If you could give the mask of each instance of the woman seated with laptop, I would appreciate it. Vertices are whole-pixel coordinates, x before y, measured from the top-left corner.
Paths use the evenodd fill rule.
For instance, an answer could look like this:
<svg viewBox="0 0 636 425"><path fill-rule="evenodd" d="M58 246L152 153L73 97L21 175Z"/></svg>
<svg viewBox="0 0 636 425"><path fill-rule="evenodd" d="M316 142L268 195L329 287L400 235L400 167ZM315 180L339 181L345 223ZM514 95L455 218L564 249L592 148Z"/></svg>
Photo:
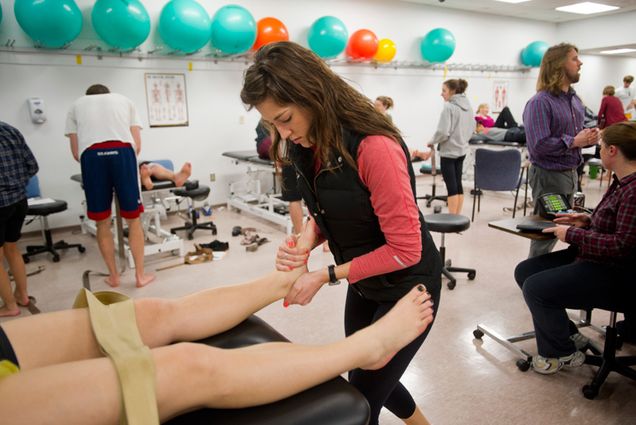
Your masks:
<svg viewBox="0 0 636 425"><path fill-rule="evenodd" d="M543 231L571 245L566 249L531 258L520 263L515 270L515 279L522 289L525 300L532 314L536 335L538 355L533 357L532 366L535 371L542 374L554 374L564 366L574 367L582 365L586 359L584 353L578 350L587 344L586 338L582 336L568 318L566 309L585 309L600 308L610 310L626 311L626 317L636 310L636 286L633 281L633 265L636 260L636 123L616 123L602 131L600 154L604 168L615 174L614 181L592 214L578 213L557 214L554 226Z"/></svg>

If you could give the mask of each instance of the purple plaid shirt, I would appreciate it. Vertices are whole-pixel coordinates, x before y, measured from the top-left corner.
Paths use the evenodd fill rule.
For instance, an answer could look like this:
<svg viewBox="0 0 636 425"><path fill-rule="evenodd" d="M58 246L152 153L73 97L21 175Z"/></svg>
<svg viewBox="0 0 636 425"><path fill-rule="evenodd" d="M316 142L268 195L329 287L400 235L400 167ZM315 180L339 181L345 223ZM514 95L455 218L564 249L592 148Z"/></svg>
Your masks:
<svg viewBox="0 0 636 425"><path fill-rule="evenodd" d="M531 163L543 169L555 171L565 171L577 168L582 160L580 148L570 149L576 135L583 129L584 115L584 108L583 103L572 88L568 93L561 92L558 96L553 95L546 91L541 91L536 94L527 102L523 114L529 157Z"/></svg>
<svg viewBox="0 0 636 425"><path fill-rule="evenodd" d="M590 227L586 228L569 227L566 236L566 242L577 246L580 259L619 265L628 265L632 268L636 257L636 173L632 173L619 181L615 176L614 181L592 214Z"/></svg>

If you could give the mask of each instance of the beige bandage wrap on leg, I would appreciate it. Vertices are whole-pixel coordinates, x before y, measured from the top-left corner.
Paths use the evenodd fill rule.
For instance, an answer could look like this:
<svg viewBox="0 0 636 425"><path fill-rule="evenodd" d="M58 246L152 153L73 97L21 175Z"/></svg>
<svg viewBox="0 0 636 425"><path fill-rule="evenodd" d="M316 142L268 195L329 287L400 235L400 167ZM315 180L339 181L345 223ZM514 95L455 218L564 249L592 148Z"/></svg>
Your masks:
<svg viewBox="0 0 636 425"><path fill-rule="evenodd" d="M121 389L123 404L123 409L120 421L121 425L158 425L159 421L155 389L155 367L150 349L142 343L136 320L134 302L130 299L106 305L97 299L95 295L86 289L82 289L75 302L74 307L79 308L88 306L90 319L94 334L103 353L111 359L117 372ZM114 293L102 293L110 299L114 295L121 295Z"/></svg>

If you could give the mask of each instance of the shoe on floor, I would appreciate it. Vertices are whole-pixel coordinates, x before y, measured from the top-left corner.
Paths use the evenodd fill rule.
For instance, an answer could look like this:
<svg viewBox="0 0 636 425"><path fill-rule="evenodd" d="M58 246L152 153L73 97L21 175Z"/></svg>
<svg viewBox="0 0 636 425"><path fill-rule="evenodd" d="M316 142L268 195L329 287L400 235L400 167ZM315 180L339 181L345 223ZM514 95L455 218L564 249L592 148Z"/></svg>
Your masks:
<svg viewBox="0 0 636 425"><path fill-rule="evenodd" d="M623 341L631 343L636 343L636 328L633 323L629 322L625 320L621 320L616 322L616 328L618 335L622 337Z"/></svg>
<svg viewBox="0 0 636 425"><path fill-rule="evenodd" d="M587 347L590 342L590 339L578 332L570 336L570 339L573 341L575 346L578 351L580 351Z"/></svg>
<svg viewBox="0 0 636 425"><path fill-rule="evenodd" d="M558 358L548 358L538 355L533 357L532 362L532 367L535 372L546 375L554 374L565 366L572 367L579 367L585 362L585 354L580 351L576 351L570 355Z"/></svg>

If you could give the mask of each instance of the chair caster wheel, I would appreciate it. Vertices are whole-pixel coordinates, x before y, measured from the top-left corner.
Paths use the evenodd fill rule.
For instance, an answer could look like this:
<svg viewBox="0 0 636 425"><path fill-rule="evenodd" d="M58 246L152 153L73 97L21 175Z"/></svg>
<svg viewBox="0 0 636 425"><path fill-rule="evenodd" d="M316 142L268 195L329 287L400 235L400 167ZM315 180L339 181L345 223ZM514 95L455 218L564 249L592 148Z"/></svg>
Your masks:
<svg viewBox="0 0 636 425"><path fill-rule="evenodd" d="M584 385L582 388L582 392L585 398L591 400L595 398L598 394L598 389L593 387L592 385Z"/></svg>
<svg viewBox="0 0 636 425"><path fill-rule="evenodd" d="M522 359L520 359L516 361L516 365L517 367L520 371L525 372L529 370L530 366L530 361Z"/></svg>
<svg viewBox="0 0 636 425"><path fill-rule="evenodd" d="M30 262L30 258L28 256L24 255L23 256L23 260L25 264L29 263Z"/></svg>
<svg viewBox="0 0 636 425"><path fill-rule="evenodd" d="M79 248L78 246L78 250L80 253L84 253L86 250L86 248L84 246L80 246Z"/></svg>
<svg viewBox="0 0 636 425"><path fill-rule="evenodd" d="M447 259L444 264L445 268L448 268L452 266L452 263L451 259Z"/></svg>
<svg viewBox="0 0 636 425"><path fill-rule="evenodd" d="M477 329L473 331L473 334L474 338L481 340L484 335L484 334L481 330Z"/></svg>
<svg viewBox="0 0 636 425"><path fill-rule="evenodd" d="M469 280L474 280L476 276L476 272L469 272L467 276Z"/></svg>
<svg viewBox="0 0 636 425"><path fill-rule="evenodd" d="M60 256L58 255L54 255L52 259L52 261L57 263L58 262L60 261Z"/></svg>
<svg viewBox="0 0 636 425"><path fill-rule="evenodd" d="M188 240L192 240L193 239L193 235L192 234L188 234L187 236Z"/></svg>
<svg viewBox="0 0 636 425"><path fill-rule="evenodd" d="M449 281L447 284L447 286L449 290L453 290L455 288L456 284L456 282L454 281Z"/></svg>
<svg viewBox="0 0 636 425"><path fill-rule="evenodd" d="M33 246L27 246L26 249L28 253L33 252L37 249Z"/></svg>

